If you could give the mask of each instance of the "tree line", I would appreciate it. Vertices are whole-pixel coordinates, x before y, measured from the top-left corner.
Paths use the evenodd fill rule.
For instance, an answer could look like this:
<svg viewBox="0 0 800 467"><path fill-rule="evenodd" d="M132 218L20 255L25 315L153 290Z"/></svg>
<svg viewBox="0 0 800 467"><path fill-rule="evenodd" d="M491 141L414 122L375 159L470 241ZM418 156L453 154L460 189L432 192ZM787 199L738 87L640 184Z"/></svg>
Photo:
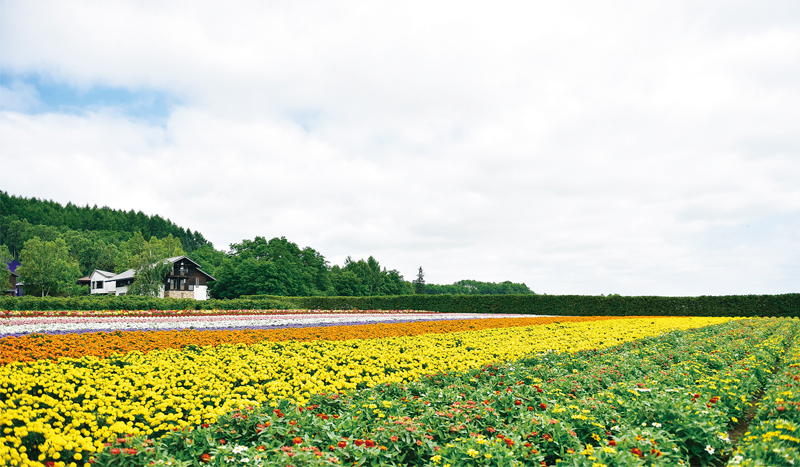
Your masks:
<svg viewBox="0 0 800 467"><path fill-rule="evenodd" d="M310 247L301 247L283 237L246 239L230 245L229 251L216 250L199 232L181 228L161 217L101 208L80 208L68 203L66 207L54 202L10 196L0 190L0 284L8 284L8 269L1 267L12 259L19 259L22 264L17 271L28 295L46 295L74 296L88 293L88 286L78 286L75 281L97 269L117 273L134 268L137 277L127 292L133 294L155 296L169 268L162 263L164 258L186 255L217 280L209 282L209 293L216 298L234 298L251 295L306 296L379 296L417 294L520 294L533 293L525 284L460 281L450 285L425 284L421 266L415 280L409 283L397 270L384 267L373 257L355 260L348 256L341 266L331 265L321 253Z"/></svg>
<svg viewBox="0 0 800 467"><path fill-rule="evenodd" d="M77 206L71 203L64 206L54 201L34 198L18 197L0 190L0 244L6 245L13 256L18 257L26 240L36 236L43 238L53 231L47 227L54 228L56 232L76 231L84 234L91 231L95 241L99 236L107 243L116 244L120 241L129 239L135 232L139 232L146 240L152 237L164 238L170 235L179 240L184 250L190 252L210 244L201 233L180 227L169 220L157 215L148 216L142 212L115 210L105 206L101 207Z"/></svg>

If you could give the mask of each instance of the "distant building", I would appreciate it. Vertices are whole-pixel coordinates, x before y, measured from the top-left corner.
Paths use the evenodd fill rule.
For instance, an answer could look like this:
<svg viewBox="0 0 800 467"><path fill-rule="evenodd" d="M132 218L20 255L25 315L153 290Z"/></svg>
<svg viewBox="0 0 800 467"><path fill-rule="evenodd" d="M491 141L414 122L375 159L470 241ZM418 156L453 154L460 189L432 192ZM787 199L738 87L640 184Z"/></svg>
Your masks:
<svg viewBox="0 0 800 467"><path fill-rule="evenodd" d="M9 271L10 269L11 274L9 282L8 287L2 290L2 295L15 296L23 296L23 283L19 281L19 275L16 271L17 267L21 264L18 260L14 260L7 264Z"/></svg>
<svg viewBox="0 0 800 467"><path fill-rule="evenodd" d="M216 279L200 269L199 264L185 256L180 256L165 259L173 265L165 280L158 297L165 298L190 298L198 300L204 300L208 299L207 288L207 281ZM133 282L135 272L132 268L119 274L95 269L89 277L91 295L126 295L129 287Z"/></svg>

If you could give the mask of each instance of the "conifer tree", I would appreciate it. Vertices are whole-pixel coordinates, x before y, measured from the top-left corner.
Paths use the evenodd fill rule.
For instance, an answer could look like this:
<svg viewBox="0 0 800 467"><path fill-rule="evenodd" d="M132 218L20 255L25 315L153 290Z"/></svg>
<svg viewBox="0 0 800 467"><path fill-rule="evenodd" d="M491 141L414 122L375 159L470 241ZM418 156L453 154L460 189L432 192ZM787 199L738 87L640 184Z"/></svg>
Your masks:
<svg viewBox="0 0 800 467"><path fill-rule="evenodd" d="M420 266L417 277L413 282L415 294L425 294L425 286L424 275L422 267Z"/></svg>

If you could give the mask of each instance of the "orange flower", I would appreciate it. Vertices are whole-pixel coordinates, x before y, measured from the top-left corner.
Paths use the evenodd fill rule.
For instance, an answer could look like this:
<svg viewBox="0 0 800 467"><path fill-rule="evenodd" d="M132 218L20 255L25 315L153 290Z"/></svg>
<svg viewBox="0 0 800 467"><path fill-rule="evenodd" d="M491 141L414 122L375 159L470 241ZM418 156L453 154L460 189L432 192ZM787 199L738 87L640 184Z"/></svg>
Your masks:
<svg viewBox="0 0 800 467"><path fill-rule="evenodd" d="M605 317L534 317L451 320L396 323L382 323L361 325L251 330L191 330L169 331L142 331L75 333L54 335L32 334L19 337L10 336L0 339L0 366L13 362L25 362L46 359L55 360L62 357L79 358L86 356L105 358L114 353L126 353L136 350L145 353L158 349L179 348L190 345L201 346L214 346L222 344L252 344L260 342L368 339L401 336L413 336L435 333L444 333L548 324L554 321L565 322L581 322L614 319L642 319L646 317L635 317L625 318L609 316Z"/></svg>

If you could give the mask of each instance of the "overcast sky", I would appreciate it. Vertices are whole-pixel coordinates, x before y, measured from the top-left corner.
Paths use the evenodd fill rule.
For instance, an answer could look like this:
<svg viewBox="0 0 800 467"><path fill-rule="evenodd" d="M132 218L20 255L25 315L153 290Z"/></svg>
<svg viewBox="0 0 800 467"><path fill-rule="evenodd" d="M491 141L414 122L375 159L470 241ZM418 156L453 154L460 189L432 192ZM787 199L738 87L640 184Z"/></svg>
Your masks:
<svg viewBox="0 0 800 467"><path fill-rule="evenodd" d="M162 1L112 2L0 1L0 188L10 194L158 214L202 234L221 250L245 238L282 236L321 252L333 264L371 255L410 281L422 265L428 283L450 283L463 279L523 282L539 294L708 295L800 292L800 1L643 1L452 2Z"/></svg>

